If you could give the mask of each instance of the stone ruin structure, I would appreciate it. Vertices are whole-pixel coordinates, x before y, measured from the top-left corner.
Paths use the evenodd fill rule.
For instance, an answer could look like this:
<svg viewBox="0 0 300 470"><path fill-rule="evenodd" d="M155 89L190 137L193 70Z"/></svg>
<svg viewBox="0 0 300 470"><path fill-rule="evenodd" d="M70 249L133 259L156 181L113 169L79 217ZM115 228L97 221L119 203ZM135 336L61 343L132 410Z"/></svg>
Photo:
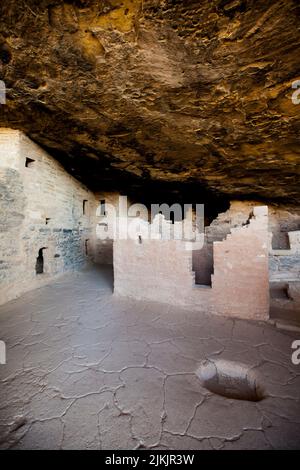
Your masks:
<svg viewBox="0 0 300 470"><path fill-rule="evenodd" d="M79 269L89 262L114 265L114 294L142 300L151 300L178 305L193 310L249 319L266 320L270 318L270 304L275 317L294 322L299 312L300 258L300 242L299 217L271 206L263 206L254 201L233 201L229 208L204 228L202 249L185 249L185 240L165 239L158 229L154 239L145 239L137 231L135 239L114 239L111 229L112 222L105 209L107 203L117 206L119 196L117 192L93 193L66 172L62 166L21 132L9 129L0 129L1 209L1 230L0 301L4 303L27 291L45 284L65 272ZM155 220L149 222L141 217L140 222L155 231ZM100 227L107 229L108 233L106 240L98 236ZM163 219L162 223L175 229L179 222L173 222Z"/></svg>
<svg viewBox="0 0 300 470"><path fill-rule="evenodd" d="M296 448L299 444L299 433L294 431L298 402L297 362L291 365L289 352L298 342L300 302L300 243L299 216L288 211L256 201L233 201L210 222L198 221L191 208L181 221L171 214L144 212L131 196L126 201L126 218L121 210L124 196L118 191L92 191L72 176L50 155L20 131L1 128L0 133L0 204L1 214L0 247L0 387L3 400L0 404L0 448L24 449L39 448L161 448L200 448L215 435L222 448L266 448L270 440L272 447ZM288 414L288 420L275 416L279 402L281 414ZM253 435L248 436L248 426Z"/></svg>
<svg viewBox="0 0 300 470"><path fill-rule="evenodd" d="M26 291L40 286L48 282L58 274L83 267L92 245L93 209L95 198L91 192L70 175L50 156L21 132L2 128L0 132L1 211L1 233L0 298L2 303L14 298Z"/></svg>
<svg viewBox="0 0 300 470"><path fill-rule="evenodd" d="M0 6L0 449L130 449L130 456L114 463L133 463L140 449L164 453L166 449L199 450L300 449L300 164L299 129L300 89L299 60L299 1L191 0L4 0ZM204 205L204 216L197 216L198 205Z"/></svg>
<svg viewBox="0 0 300 470"><path fill-rule="evenodd" d="M185 241L179 240L164 240L160 238L153 240L143 240L141 236L136 240L115 240L114 245L114 280L115 292L121 295L126 295L143 300L154 300L176 305L181 305L189 309L239 317L266 320L269 315L268 235L268 224L267 207L254 207L253 216L246 225L232 229L223 241L214 241L213 246L213 273L211 277L211 285L195 284L196 274L193 270L192 259L192 251L185 248ZM197 270L201 271L201 263L198 259Z"/></svg>

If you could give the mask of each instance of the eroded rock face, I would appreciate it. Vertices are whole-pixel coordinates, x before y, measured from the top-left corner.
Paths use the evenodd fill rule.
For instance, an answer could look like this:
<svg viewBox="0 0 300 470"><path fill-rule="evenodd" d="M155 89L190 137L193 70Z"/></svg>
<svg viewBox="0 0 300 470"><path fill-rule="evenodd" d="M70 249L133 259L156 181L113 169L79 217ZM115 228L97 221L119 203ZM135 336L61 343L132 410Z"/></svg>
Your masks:
<svg viewBox="0 0 300 470"><path fill-rule="evenodd" d="M7 85L7 104L1 107L1 125L21 129L40 144L46 146L75 175L94 187L101 187L103 181L127 174L146 179L185 182L198 182L222 193L238 196L246 195L296 203L299 196L299 106L292 103L292 82L299 78L299 6L297 1L194 0L92 0L88 1L28 0L21 9L20 2L9 0L0 5L1 30L0 49L1 78Z"/></svg>

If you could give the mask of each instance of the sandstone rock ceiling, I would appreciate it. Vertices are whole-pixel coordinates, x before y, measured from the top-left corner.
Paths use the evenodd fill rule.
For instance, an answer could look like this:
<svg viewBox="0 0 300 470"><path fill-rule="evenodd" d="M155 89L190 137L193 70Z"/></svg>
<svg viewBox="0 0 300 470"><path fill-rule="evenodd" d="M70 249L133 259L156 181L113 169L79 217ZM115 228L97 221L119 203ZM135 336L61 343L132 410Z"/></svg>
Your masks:
<svg viewBox="0 0 300 470"><path fill-rule="evenodd" d="M299 78L300 6L298 1L250 0L113 0L67 1L7 0L0 3L0 77L7 85L7 104L0 108L0 125L21 129L61 161L69 171L93 188L101 189L103 184L125 179L143 182L195 183L228 196L255 197L297 203L299 194L299 106L292 103L292 82Z"/></svg>

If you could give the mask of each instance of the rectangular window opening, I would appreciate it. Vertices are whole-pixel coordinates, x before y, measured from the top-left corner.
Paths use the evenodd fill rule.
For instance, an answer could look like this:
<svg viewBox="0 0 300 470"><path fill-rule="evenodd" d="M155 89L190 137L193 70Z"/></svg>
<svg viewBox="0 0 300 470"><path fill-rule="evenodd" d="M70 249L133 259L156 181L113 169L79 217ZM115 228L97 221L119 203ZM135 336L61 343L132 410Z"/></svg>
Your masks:
<svg viewBox="0 0 300 470"><path fill-rule="evenodd" d="M87 214L86 213L88 200L85 200L84 198L83 203L83 215Z"/></svg>
<svg viewBox="0 0 300 470"><path fill-rule="evenodd" d="M105 199L102 199L100 202L100 214L101 216L105 216L106 215L105 206Z"/></svg>

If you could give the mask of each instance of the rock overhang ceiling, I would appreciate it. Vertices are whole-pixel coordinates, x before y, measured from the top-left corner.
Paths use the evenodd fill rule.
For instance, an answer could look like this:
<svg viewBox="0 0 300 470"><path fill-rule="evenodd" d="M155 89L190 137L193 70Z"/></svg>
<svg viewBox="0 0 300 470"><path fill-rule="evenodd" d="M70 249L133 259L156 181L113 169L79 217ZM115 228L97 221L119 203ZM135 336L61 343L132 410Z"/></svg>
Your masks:
<svg viewBox="0 0 300 470"><path fill-rule="evenodd" d="M299 55L300 34L299 27L300 6L297 1L194 0L93 0L87 1L37 0L15 1L9 0L0 4L0 77L7 86L7 103L0 108L0 124L22 130L64 164L69 171L94 189L123 183L166 182L172 185L191 184L231 197L254 198L297 204L299 193L299 116L300 106L292 102L293 83L300 78Z"/></svg>

